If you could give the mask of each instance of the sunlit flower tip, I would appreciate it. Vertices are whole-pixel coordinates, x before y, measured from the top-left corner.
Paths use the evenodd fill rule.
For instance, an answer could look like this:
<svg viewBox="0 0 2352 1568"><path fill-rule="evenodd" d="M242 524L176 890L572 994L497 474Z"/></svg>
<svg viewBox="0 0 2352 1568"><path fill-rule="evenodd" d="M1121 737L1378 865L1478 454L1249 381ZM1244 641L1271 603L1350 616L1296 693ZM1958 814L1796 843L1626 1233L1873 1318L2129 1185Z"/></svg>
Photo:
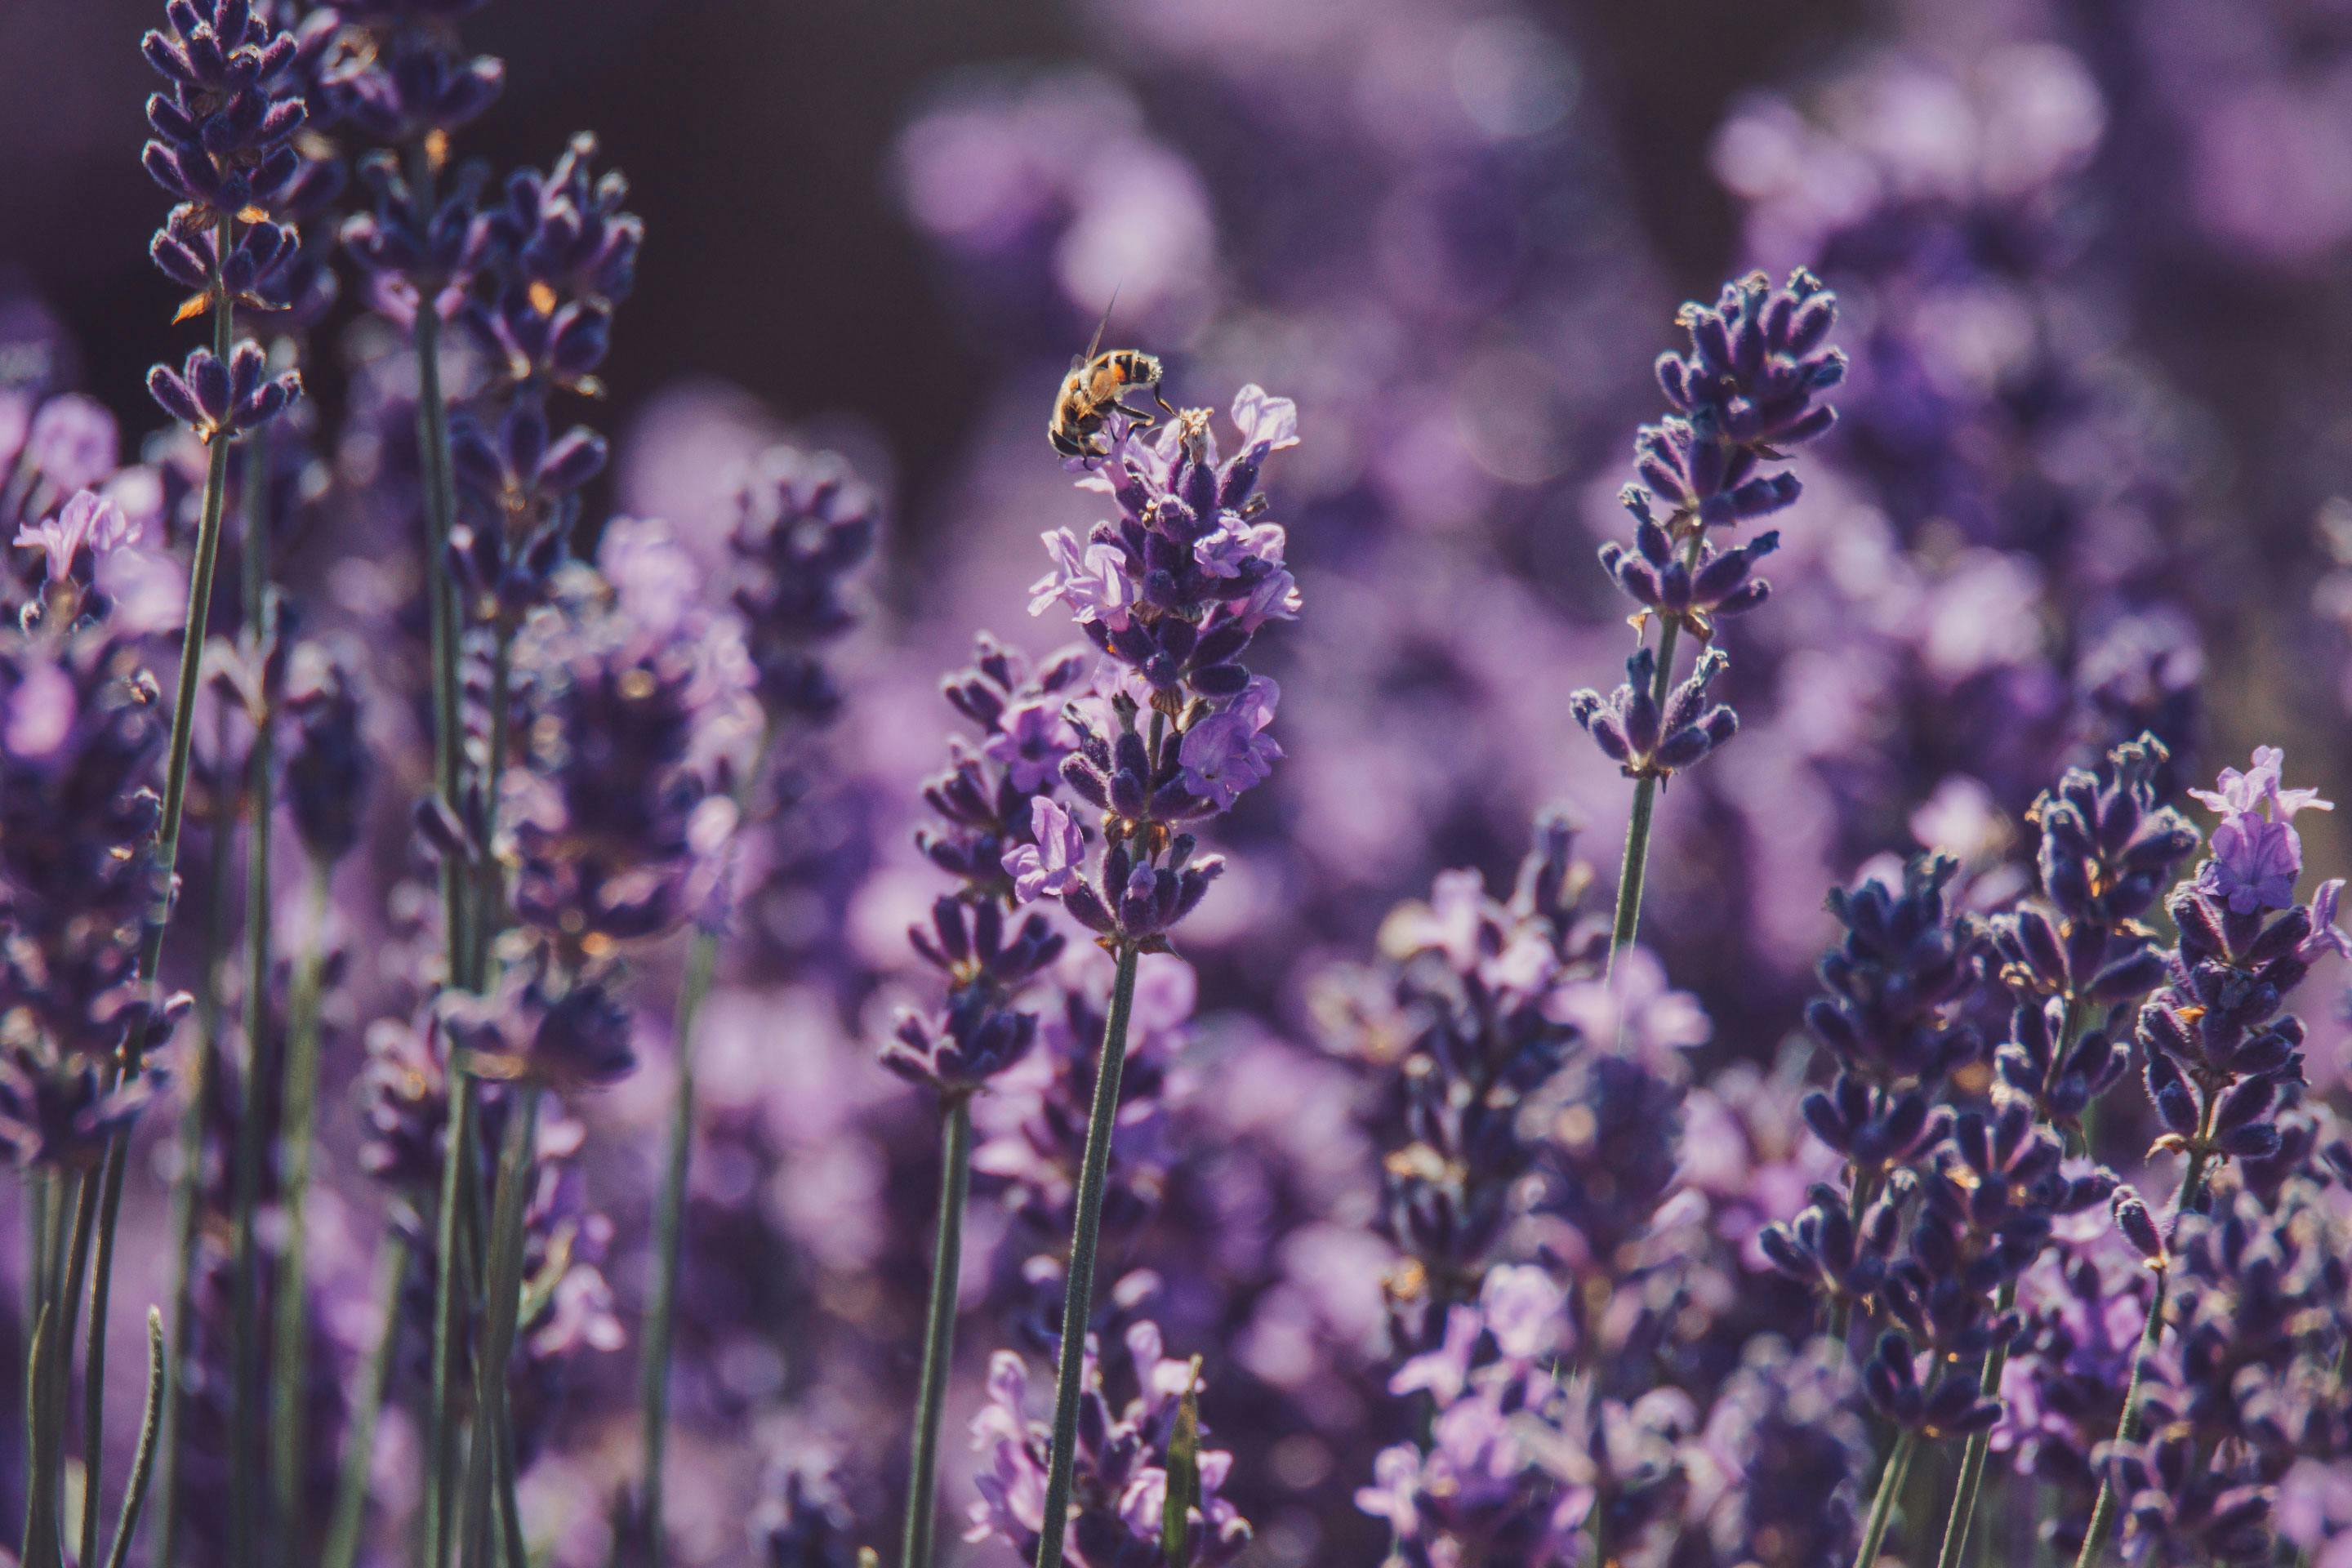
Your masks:
<svg viewBox="0 0 2352 1568"><path fill-rule="evenodd" d="M63 584L71 578L76 562L85 554L96 558L138 543L142 529L115 502L89 490L77 491L55 516L42 522L21 525L13 542L16 545L43 551L47 580L52 585Z"/></svg>
<svg viewBox="0 0 2352 1568"><path fill-rule="evenodd" d="M205 443L247 432L268 423L302 395L299 373L289 371L269 376L266 353L257 342L240 342L226 364L208 349L193 350L179 372L161 364L152 368L147 381L152 396L167 414L184 423Z"/></svg>
<svg viewBox="0 0 2352 1568"><path fill-rule="evenodd" d="M1664 779L1706 758L1738 733L1738 719L1728 705L1707 703L1708 689L1729 663L1719 649L1709 649L1697 662L1691 675L1672 689L1663 709L1654 698L1656 655L1645 646L1627 661L1628 680L1607 697L1591 689L1579 689L1569 698L1570 716L1591 736L1597 747L1630 777Z"/></svg>

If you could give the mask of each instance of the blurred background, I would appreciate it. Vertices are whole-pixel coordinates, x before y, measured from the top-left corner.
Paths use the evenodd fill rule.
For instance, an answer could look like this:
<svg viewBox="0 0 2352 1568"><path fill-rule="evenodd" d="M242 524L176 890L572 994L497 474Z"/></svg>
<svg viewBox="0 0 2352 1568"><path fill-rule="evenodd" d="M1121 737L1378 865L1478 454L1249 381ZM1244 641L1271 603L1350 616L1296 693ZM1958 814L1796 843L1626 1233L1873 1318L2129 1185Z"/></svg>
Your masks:
<svg viewBox="0 0 2352 1568"><path fill-rule="evenodd" d="M1592 552L1618 535L1633 428L1662 411L1649 363L1677 342L1673 308L1752 268L1812 267L1840 293L1853 376L1768 568L1775 600L1724 633L1746 731L1730 752L1667 793L1647 938L1713 1019L1702 1057L1776 1068L1827 935L1824 889L1926 847L1956 853L1985 908L2015 895L2022 815L2062 768L2148 731L2172 748L2182 785L2277 742L2296 782L2345 791L2352 544L2352 0L1534 4L1515 0L1078 0L1062 5L497 0L463 21L467 47L508 60L507 92L456 149L499 168L543 163L593 128L648 233L604 378L616 459L587 516L662 516L690 542L720 536L741 466L776 440L838 447L888 500L874 616L838 663L849 704L762 864L711 1025L713 1100L696 1199L703 1237L679 1391L682 1555L732 1563L775 1455L832 1453L865 1538L888 1534L933 1174L923 1111L870 1058L913 981L902 931L937 887L906 843L949 716L930 693L983 626L1041 651L1062 638L1024 613L1041 531L1093 520L1042 439L1053 389L1116 289L1109 340L1166 355L1171 401L1223 408L1247 382L1299 401L1302 445L1268 469L1307 614L1269 637L1288 760L1223 831L1237 859L1186 948L1202 975L1159 1217L1127 1262L1192 1269L1159 1309L1175 1353L1211 1352L1209 1420L1242 1455L1232 1487L1272 1563L1371 1562L1381 1538L1350 1502L1396 1413L1383 1403L1373 1152L1351 1116L1353 1045L1334 1037L1333 979L1370 957L1385 913L1451 866L1505 877L1543 807L1571 813L1606 897L1628 788L1567 718L1570 689L1613 685L1631 640ZM139 169L141 0L0 1L1 342L13 384L88 393L117 417L127 458L159 422L141 386L177 300L143 254L164 203ZM583 1371L557 1458L533 1475L534 1508L585 1562L626 1458L631 1368ZM615 1228L608 1275L632 1325L666 1066L653 1066L594 1112L589 1185ZM1025 1298L1017 1215L974 1220L959 1430ZM344 303L306 367L333 479L358 489L371 350ZM331 527L289 570L336 604ZM2341 827L2305 817L2314 863L2342 868ZM2315 1016L2318 1073L2342 1074L2341 1021Z"/></svg>

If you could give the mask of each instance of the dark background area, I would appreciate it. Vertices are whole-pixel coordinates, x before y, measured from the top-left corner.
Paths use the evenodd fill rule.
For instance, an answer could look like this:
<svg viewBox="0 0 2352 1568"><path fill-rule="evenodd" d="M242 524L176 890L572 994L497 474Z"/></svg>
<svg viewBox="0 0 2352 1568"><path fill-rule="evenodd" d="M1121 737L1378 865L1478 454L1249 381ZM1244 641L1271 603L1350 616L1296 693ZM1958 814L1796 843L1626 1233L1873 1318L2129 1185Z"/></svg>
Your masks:
<svg viewBox="0 0 2352 1568"><path fill-rule="evenodd" d="M790 418L838 410L869 419L894 441L913 530L935 525L925 502L974 416L986 367L938 292L916 238L898 216L887 178L890 140L930 83L957 68L1078 58L1086 17L1065 5L904 0L836 5L770 0L499 0L464 21L469 46L510 61L506 99L464 136L459 154L544 166L577 129L593 127L611 163L627 173L650 236L639 289L622 318L608 373L618 430L638 401L679 374L714 374L745 385ZM166 204L138 166L142 104L153 83L135 40L161 12L153 0L4 0L0 13L0 169L10 219L0 250L67 323L84 355L79 382L140 431L156 422L140 389L147 365L169 346L173 290L145 261L146 242ZM1731 205L1706 170L1706 149L1727 103L1743 89L1779 80L1853 32L1862 8L1853 0L1764 7L1736 0L1612 3L1559 9L1625 151L1640 216L1677 290L1706 292L1737 246ZM336 398L332 366L313 368L316 395Z"/></svg>

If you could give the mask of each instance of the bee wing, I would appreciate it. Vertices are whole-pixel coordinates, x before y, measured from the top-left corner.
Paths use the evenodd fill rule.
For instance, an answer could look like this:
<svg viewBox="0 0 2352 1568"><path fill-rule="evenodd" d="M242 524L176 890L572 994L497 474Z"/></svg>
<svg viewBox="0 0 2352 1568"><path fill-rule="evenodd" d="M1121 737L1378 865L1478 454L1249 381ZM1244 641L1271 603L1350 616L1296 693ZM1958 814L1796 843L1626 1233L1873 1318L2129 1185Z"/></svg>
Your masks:
<svg viewBox="0 0 2352 1568"><path fill-rule="evenodd" d="M1107 327L1108 318L1115 307L1119 289L1123 285L1115 287L1087 348L1076 363L1091 363L1097 353Z"/></svg>

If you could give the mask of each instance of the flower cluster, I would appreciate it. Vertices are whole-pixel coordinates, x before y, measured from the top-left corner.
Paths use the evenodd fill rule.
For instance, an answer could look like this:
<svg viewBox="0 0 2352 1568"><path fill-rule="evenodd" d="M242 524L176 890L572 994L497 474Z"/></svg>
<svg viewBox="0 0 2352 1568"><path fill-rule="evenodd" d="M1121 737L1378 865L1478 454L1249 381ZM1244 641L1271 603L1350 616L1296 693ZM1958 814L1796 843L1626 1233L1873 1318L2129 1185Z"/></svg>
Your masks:
<svg viewBox="0 0 2352 1568"><path fill-rule="evenodd" d="M1234 1562L1252 1540L1250 1529L1221 1494L1233 1456L1199 1446L1207 1430L1194 1413L1201 1384L1199 1363L1166 1357L1157 1326L1139 1321L1129 1327L1113 1353L1087 1349L1082 1383L1081 1439L1063 1559L1079 1568L1146 1568L1171 1560L1164 1543L1171 1477L1189 1470L1192 1488L1175 1560L1212 1568ZM1016 1354L1001 1351L991 1362L988 1403L972 1421L973 1442L986 1456L965 1535L968 1541L1002 1540L1024 1557L1034 1556L1041 1531L1048 1431L1030 1415L1026 1368Z"/></svg>
<svg viewBox="0 0 2352 1568"><path fill-rule="evenodd" d="M180 371L159 365L149 373L149 389L164 410L208 442L265 426L300 394L296 373L269 374L267 353L255 342L232 344L226 323L235 301L278 308L288 302L286 274L300 242L293 227L247 214L270 212L298 191L305 162L291 142L307 119L307 102L293 89L306 54L325 47L315 28L298 35L277 30L247 0L216 0L205 13L190 0L172 0L165 29L149 31L142 45L146 58L170 86L148 100L148 120L155 134L143 153L148 173L179 203L154 238L151 252L161 271L201 296L184 314L211 310L222 323L214 348L193 350Z"/></svg>
<svg viewBox="0 0 2352 1568"><path fill-rule="evenodd" d="M1176 826L1226 812L1283 754L1268 731L1280 698L1276 683L1239 662L1264 625L1297 616L1300 595L1285 563L1286 530L1265 518L1260 475L1266 457L1297 443L1296 406L1251 384L1237 394L1231 413L1243 445L1222 458L1206 409L1187 410L1149 440L1124 425L1097 468L1087 458L1081 487L1110 495L1119 515L1095 525L1083 542L1066 529L1044 536L1055 569L1034 585L1032 614L1063 603L1104 655L1093 703L1073 713L1078 745L1060 767L1069 789L1099 816L1105 845L1096 875L1084 870L1084 827L1057 805L1038 805L1034 821L1040 852L1027 896L1053 895L1103 941L1155 947L1196 906L1223 866L1217 856L1195 856L1195 839Z"/></svg>
<svg viewBox="0 0 2352 1568"><path fill-rule="evenodd" d="M925 783L922 795L941 824L918 830L917 844L929 860L961 883L957 892L936 900L929 927L916 927L909 936L919 956L947 976L946 1007L937 1016L906 1013L881 1058L891 1070L949 1091L969 1094L1025 1056L1037 1037L1037 1014L1013 1004L1060 956L1066 942L1039 910L1007 923L1033 874L1023 862L1038 855L1032 823L1056 809L1051 797L1074 737L1055 701L1080 680L1082 658L1076 651L1056 655L1033 674L1025 658L983 634L976 643L972 665L946 676L941 684L950 703L981 732L977 747L960 737L950 739L949 769Z"/></svg>
<svg viewBox="0 0 2352 1568"><path fill-rule="evenodd" d="M1587 688L1570 697L1570 712L1609 759L1636 779L1662 779L1694 765L1731 739L1738 723L1732 708L1707 703L1708 689L1729 661L1711 646L1686 679L1672 689L1674 638L1683 630L1711 645L1718 618L1761 605L1770 590L1754 568L1780 544L1774 531L1728 549L1709 542L1708 531L1771 515L1793 504L1802 489L1794 475L1764 468L1831 428L1836 415L1822 395L1843 382L1846 361L1826 342L1836 320L1835 296L1801 268L1778 291L1760 272L1725 287L1715 307L1685 303L1678 319L1692 345L1686 353L1661 355L1655 374L1673 413L1637 433L1636 483L1621 497L1635 525L1632 548L1613 540L1601 546L1601 561L1617 587L1640 605L1632 619L1639 630L1655 615L1668 630L1656 653L1644 647L1628 663L1628 682L1608 697Z"/></svg>
<svg viewBox="0 0 2352 1568"><path fill-rule="evenodd" d="M1494 899L1473 870L1443 873L1427 901L1400 905L1382 925L1382 969L1349 977L1323 998L1332 1046L1380 1073L1374 1127L1383 1148L1383 1229L1405 1257L1384 1283L1397 1342L1423 1347L1444 1329L1450 1306L1475 1298L1502 1234L1517 1215L1539 1158L1525 1110L1528 1099L1556 1075L1577 1042L1578 1029L1552 1005L1562 981L1593 974L1602 933L1578 908L1591 870L1574 858L1574 833L1564 818L1541 821L1507 903Z"/></svg>

